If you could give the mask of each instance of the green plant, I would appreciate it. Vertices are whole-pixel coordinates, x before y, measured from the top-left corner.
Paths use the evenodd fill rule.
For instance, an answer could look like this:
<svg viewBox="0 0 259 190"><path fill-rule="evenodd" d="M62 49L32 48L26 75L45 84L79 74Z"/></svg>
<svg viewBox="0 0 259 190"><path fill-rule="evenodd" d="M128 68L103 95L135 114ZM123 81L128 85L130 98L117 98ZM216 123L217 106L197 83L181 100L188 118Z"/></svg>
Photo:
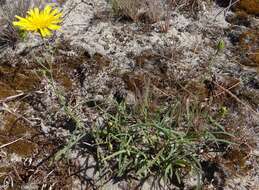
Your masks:
<svg viewBox="0 0 259 190"><path fill-rule="evenodd" d="M185 113L179 116L179 103L177 100L168 107L162 107L156 112L150 112L148 106L144 103L141 109L136 110L129 107L124 103L118 104L111 112L102 110L105 114L106 121L104 126L95 126L91 132L96 141L97 153L101 167L111 171L111 175L120 177L133 175L141 179L151 176L157 177L166 181L170 181L176 178L180 182L186 173L195 172L199 177L201 174L201 168L199 158L199 154L200 150L210 144L217 143L230 143L229 141L220 138L218 134L223 134L227 136L232 136L224 130L225 129L205 113L197 112L197 108L192 107ZM194 121L198 113L206 122L204 126L208 125L213 126L211 131L209 127L199 131L195 131ZM178 123L177 120L181 120L181 124Z"/></svg>
<svg viewBox="0 0 259 190"><path fill-rule="evenodd" d="M44 46L49 54L43 58L39 57L35 57L35 60L37 63L42 68L38 71L48 80L49 85L52 87L52 91L57 98L60 108L65 114L68 118L73 120L75 122L76 128L70 135L64 146L54 155L53 160L54 162L59 160L63 158L66 158L74 146L83 138L86 133L84 129L83 124L80 119L74 112L70 106L66 104L64 93L56 84L55 81L53 74L53 63L51 57L55 56L54 55L54 48L44 42Z"/></svg>

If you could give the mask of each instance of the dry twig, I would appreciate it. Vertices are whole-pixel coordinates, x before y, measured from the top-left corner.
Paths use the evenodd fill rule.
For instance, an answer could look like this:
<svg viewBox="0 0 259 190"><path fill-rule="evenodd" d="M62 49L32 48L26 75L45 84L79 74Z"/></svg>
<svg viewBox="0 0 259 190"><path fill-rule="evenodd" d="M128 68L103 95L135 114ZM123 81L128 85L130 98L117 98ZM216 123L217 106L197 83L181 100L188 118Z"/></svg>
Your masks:
<svg viewBox="0 0 259 190"><path fill-rule="evenodd" d="M0 148L1 149L15 143L19 141L20 140L21 140L27 136L28 135L25 135L15 140L5 144L1 145Z"/></svg>

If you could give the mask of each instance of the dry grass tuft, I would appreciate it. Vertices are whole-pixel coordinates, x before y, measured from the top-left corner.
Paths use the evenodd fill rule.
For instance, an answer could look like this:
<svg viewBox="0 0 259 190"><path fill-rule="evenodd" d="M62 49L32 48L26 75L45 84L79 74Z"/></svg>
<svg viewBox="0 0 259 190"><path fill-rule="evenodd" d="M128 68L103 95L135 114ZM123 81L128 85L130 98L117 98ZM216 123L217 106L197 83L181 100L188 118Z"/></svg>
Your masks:
<svg viewBox="0 0 259 190"><path fill-rule="evenodd" d="M162 28L166 33L167 27L170 17L169 12L175 11L176 12L180 11L182 14L186 14L192 17L197 17L201 13L205 6L209 5L210 0L108 0L111 4L114 14L117 16L129 18L135 22L143 22L148 24L152 24L158 22L165 22L165 24Z"/></svg>
<svg viewBox="0 0 259 190"><path fill-rule="evenodd" d="M210 2L209 0L169 0L170 2L171 7L176 11L182 11L187 13L191 15L189 16L193 16L196 17L200 11L201 10L202 10L204 5Z"/></svg>
<svg viewBox="0 0 259 190"><path fill-rule="evenodd" d="M21 33L21 32L16 29L12 24L13 20L15 19L15 15L24 16L28 10L32 3L36 5L39 1L38 0L34 1L30 0L1 0L0 3L0 49L2 49L9 46L14 46L16 42L20 39Z"/></svg>
<svg viewBox="0 0 259 190"><path fill-rule="evenodd" d="M142 21L148 23L153 23L157 22L163 17L164 13L164 11L162 5L162 0L111 0L111 2L112 8L115 14L119 16L124 16L129 18L133 20L134 21Z"/></svg>

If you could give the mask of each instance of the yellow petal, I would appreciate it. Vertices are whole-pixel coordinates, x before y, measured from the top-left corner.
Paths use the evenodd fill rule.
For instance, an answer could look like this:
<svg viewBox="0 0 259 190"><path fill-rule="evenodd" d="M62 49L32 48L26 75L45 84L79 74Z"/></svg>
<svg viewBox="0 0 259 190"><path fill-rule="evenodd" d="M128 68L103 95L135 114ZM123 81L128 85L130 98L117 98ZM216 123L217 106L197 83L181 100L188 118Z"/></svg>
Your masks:
<svg viewBox="0 0 259 190"><path fill-rule="evenodd" d="M40 29L40 32L43 37L50 36L51 34L51 32L46 28L42 28L44 29Z"/></svg>
<svg viewBox="0 0 259 190"><path fill-rule="evenodd" d="M47 5L44 9L44 13L45 15L49 15L52 9L53 8L49 5Z"/></svg>
<svg viewBox="0 0 259 190"><path fill-rule="evenodd" d="M31 16L35 15L34 14L34 13L33 9L29 9L31 10L27 11L27 14Z"/></svg>
<svg viewBox="0 0 259 190"><path fill-rule="evenodd" d="M37 17L39 16L39 8L34 8L33 14Z"/></svg>
<svg viewBox="0 0 259 190"><path fill-rule="evenodd" d="M25 20L26 21L23 21L13 22L13 25L16 26L24 28L26 28L31 24L29 23Z"/></svg>
<svg viewBox="0 0 259 190"><path fill-rule="evenodd" d="M61 18L63 14L57 9L52 9L51 5L47 5L43 10L40 10L40 9L36 7L27 11L27 15L25 18L18 16L15 17L20 21L13 22L13 25L21 28L21 29L33 32L37 32L41 34L42 37L50 36L52 34L50 30L56 30L60 29L61 26L58 24L62 22Z"/></svg>
<svg viewBox="0 0 259 190"><path fill-rule="evenodd" d="M13 22L12 24L15 26L21 26L21 23L19 22Z"/></svg>
<svg viewBox="0 0 259 190"><path fill-rule="evenodd" d="M53 20L52 19L51 24L57 24L62 22L63 21L59 19L55 20L57 19Z"/></svg>
<svg viewBox="0 0 259 190"><path fill-rule="evenodd" d="M60 19L58 18L62 17L63 13L61 12L59 13L58 13L54 16L56 19Z"/></svg>
<svg viewBox="0 0 259 190"><path fill-rule="evenodd" d="M42 37L45 37L46 35L44 30L43 29L39 29L39 33L40 33Z"/></svg>
<svg viewBox="0 0 259 190"><path fill-rule="evenodd" d="M53 9L53 10L50 14L50 16L54 16L59 13L58 9Z"/></svg>
<svg viewBox="0 0 259 190"><path fill-rule="evenodd" d="M16 15L15 17L20 20L23 21L27 20L26 19L22 17Z"/></svg>
<svg viewBox="0 0 259 190"><path fill-rule="evenodd" d="M60 29L61 26L53 24L49 25L48 28L52 30L56 30Z"/></svg>

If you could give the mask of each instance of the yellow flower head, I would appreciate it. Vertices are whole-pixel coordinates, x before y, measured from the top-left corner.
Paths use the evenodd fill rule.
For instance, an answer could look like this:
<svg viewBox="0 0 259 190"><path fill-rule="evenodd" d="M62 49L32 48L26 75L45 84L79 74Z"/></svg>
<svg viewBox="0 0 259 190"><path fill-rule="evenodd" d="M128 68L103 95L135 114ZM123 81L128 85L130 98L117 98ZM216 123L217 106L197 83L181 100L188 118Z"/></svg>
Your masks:
<svg viewBox="0 0 259 190"><path fill-rule="evenodd" d="M62 14L58 9L52 9L52 7L48 5L43 9L45 10L39 10L39 8L35 8L28 11L26 17L24 18L17 16L15 17L20 20L16 22L13 22L13 25L19 27L20 29L32 32L38 32L43 37L51 36L51 34L52 34L50 30L58 30L60 27L60 25Z"/></svg>

